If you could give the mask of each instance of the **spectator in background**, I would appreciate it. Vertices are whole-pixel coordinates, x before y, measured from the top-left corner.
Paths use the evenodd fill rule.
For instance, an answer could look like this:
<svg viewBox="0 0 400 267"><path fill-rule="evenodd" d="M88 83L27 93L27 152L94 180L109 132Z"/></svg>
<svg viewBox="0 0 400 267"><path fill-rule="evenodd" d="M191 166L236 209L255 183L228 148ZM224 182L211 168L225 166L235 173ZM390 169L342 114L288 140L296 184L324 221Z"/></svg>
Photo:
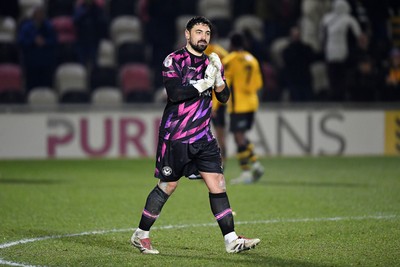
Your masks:
<svg viewBox="0 0 400 267"><path fill-rule="evenodd" d="M46 17L44 7L40 6L34 9L31 17L23 22L18 33L18 42L21 48L25 77L26 88L28 91L34 87L41 86L52 87L54 70L56 65L56 57L57 35L51 23Z"/></svg>
<svg viewBox="0 0 400 267"><path fill-rule="evenodd" d="M250 53L246 49L246 40L242 34L236 33L231 36L230 43L230 52L222 61L225 68L225 77L229 88L231 88L232 96L229 100L228 105L228 112L230 115L230 130L233 134L237 149L237 156L242 172L240 176L230 181L234 184L245 183L252 183L258 181L264 173L264 168L260 163L256 154L254 145L245 134L252 128L255 118L255 114L259 106L258 92L263 86L262 74L260 68L258 60Z"/></svg>
<svg viewBox="0 0 400 267"><path fill-rule="evenodd" d="M383 93L382 98L382 100L387 101L399 101L400 99L400 49L396 48L394 48L390 53L389 61L389 65L385 71L385 84Z"/></svg>
<svg viewBox="0 0 400 267"><path fill-rule="evenodd" d="M324 52L328 70L329 88L331 96L331 100L336 101L342 101L346 99L346 78L352 67L350 53L358 43L358 39L361 34L361 29L356 19L350 15L350 5L344 0L335 0L332 7L332 11L323 16L321 27L322 46Z"/></svg>
<svg viewBox="0 0 400 267"><path fill-rule="evenodd" d="M102 39L107 37L108 23L104 7L104 0L77 0L73 17L75 26L77 33L77 46L79 59L82 64L90 68L94 66L96 62L98 47L101 40Z"/></svg>
<svg viewBox="0 0 400 267"><path fill-rule="evenodd" d="M381 86L381 77L380 73L378 69L375 65L373 59L367 55L363 55L358 61L354 70L351 74L351 79L349 79L348 87L349 91L350 101L359 102L370 102L378 100L378 91Z"/></svg>
<svg viewBox="0 0 400 267"><path fill-rule="evenodd" d="M302 41L300 31L298 27L292 27L290 34L290 42L283 51L283 58L284 64L283 71L284 81L289 91L291 101L295 102L312 101L313 99L313 80L311 72L311 65L316 59L316 55L311 47Z"/></svg>

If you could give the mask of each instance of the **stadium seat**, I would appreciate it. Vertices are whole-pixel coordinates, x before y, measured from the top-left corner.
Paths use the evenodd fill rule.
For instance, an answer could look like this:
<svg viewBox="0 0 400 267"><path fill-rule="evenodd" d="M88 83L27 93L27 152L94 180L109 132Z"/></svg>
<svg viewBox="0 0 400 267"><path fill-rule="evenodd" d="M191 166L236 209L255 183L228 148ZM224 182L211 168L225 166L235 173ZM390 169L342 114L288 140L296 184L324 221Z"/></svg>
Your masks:
<svg viewBox="0 0 400 267"><path fill-rule="evenodd" d="M126 16L120 16L113 19L110 26L110 32L111 38L114 44L118 46L125 42L143 42L142 30L142 26L140 21L138 17L134 16L130 16L124 15Z"/></svg>
<svg viewBox="0 0 400 267"><path fill-rule="evenodd" d="M20 62L20 55L19 51L18 46L17 44L13 42L14 43L4 42L0 42L0 63L10 63L19 64Z"/></svg>
<svg viewBox="0 0 400 267"><path fill-rule="evenodd" d="M47 7L48 18L49 16L51 18L59 16L72 16L73 14L74 7L76 0L48 0Z"/></svg>
<svg viewBox="0 0 400 267"><path fill-rule="evenodd" d="M15 19L11 17L0 17L0 42L5 43L11 43L15 42L16 38L16 29L17 25Z"/></svg>
<svg viewBox="0 0 400 267"><path fill-rule="evenodd" d="M120 81L120 85L126 102L153 102L153 94L151 82L150 71L149 67L145 64L126 64L120 68L119 77Z"/></svg>
<svg viewBox="0 0 400 267"><path fill-rule="evenodd" d="M117 106L122 104L123 102L123 96L121 90L117 87L97 87L93 92L91 96L91 103L97 106Z"/></svg>
<svg viewBox="0 0 400 267"><path fill-rule="evenodd" d="M16 64L5 63L0 65L0 103L22 103L25 101L25 97L23 87L23 82L22 71L20 66Z"/></svg>
<svg viewBox="0 0 400 267"><path fill-rule="evenodd" d="M29 92L27 101L29 105L36 106L45 106L56 105L58 102L58 96L54 89L47 87L34 87Z"/></svg>
<svg viewBox="0 0 400 267"><path fill-rule="evenodd" d="M250 31L255 38L259 41L263 41L264 39L264 24L261 18L257 17L258 16L247 14L249 15L243 15L235 19L234 24L234 30L239 32L243 32L246 29Z"/></svg>
<svg viewBox="0 0 400 267"><path fill-rule="evenodd" d="M5 64L0 64L0 92L6 90L10 89L15 90L22 90L22 71L20 66L16 64L3 63Z"/></svg>
<svg viewBox="0 0 400 267"><path fill-rule="evenodd" d="M103 67L114 67L115 65L115 47L112 41L107 39L103 39L100 43L97 58L97 65Z"/></svg>
<svg viewBox="0 0 400 267"><path fill-rule="evenodd" d="M58 16L51 19L51 22L57 34L59 44L70 43L74 43L76 40L76 33L74 24L73 19L71 16Z"/></svg>
<svg viewBox="0 0 400 267"><path fill-rule="evenodd" d="M61 103L89 103L89 90L87 84L87 72L85 68L81 64L75 63L64 63L59 66L56 71L55 78L55 88L58 93L59 97Z"/></svg>
<svg viewBox="0 0 400 267"><path fill-rule="evenodd" d="M117 72L115 68L111 67L105 67L97 66L92 69L90 75L90 88L92 91L96 88L100 87L109 86L113 87L117 86Z"/></svg>
<svg viewBox="0 0 400 267"><path fill-rule="evenodd" d="M18 0L20 11L20 20L30 17L31 13L33 10L35 8L39 6L44 6L45 3L44 0Z"/></svg>
<svg viewBox="0 0 400 267"><path fill-rule="evenodd" d="M206 17L210 19L212 19L216 17L221 18L231 18L232 16L232 9L231 11L232 5L231 0L199 0L198 5L198 14L204 15Z"/></svg>
<svg viewBox="0 0 400 267"><path fill-rule="evenodd" d="M118 66L121 66L128 63L146 63L147 61L147 53L146 51L147 47L145 43L138 42L134 43L130 42L126 42L117 47L117 60Z"/></svg>
<svg viewBox="0 0 400 267"><path fill-rule="evenodd" d="M121 16L126 16L124 15L133 16L135 13L136 5L136 1L128 0L110 0L109 3L109 8L108 6L110 16L112 19Z"/></svg>

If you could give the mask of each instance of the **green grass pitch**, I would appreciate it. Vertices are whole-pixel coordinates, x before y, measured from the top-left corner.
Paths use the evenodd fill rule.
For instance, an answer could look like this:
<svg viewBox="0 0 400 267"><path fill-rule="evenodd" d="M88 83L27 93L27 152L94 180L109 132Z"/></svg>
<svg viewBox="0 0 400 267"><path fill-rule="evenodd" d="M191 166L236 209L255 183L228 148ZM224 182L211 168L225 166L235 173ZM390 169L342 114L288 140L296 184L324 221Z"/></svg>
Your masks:
<svg viewBox="0 0 400 267"><path fill-rule="evenodd" d="M262 241L256 249L233 255L225 252L222 235L210 211L207 189L202 181L192 181L182 179L178 188L165 206L151 233L153 245L160 251L160 255L143 255L129 245L129 239L134 229L138 224L147 194L155 186L157 179L153 178L154 159L36 160L0 160L0 266L281 266L322 266L400 266L400 157L266 157L261 160L267 172L256 185L227 185L231 206L236 213L235 220L237 233L249 237L259 237ZM226 176L227 182L240 173L234 158L227 162Z"/></svg>

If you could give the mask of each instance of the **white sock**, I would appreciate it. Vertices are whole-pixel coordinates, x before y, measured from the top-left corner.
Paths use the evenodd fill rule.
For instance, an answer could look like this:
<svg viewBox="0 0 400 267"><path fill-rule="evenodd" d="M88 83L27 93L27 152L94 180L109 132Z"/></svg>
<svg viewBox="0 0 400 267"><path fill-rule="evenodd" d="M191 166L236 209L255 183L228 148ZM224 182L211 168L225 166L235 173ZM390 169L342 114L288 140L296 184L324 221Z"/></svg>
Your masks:
<svg viewBox="0 0 400 267"><path fill-rule="evenodd" d="M227 245L238 238L237 234L233 231L234 232L231 232L225 235L224 237L225 245Z"/></svg>
<svg viewBox="0 0 400 267"><path fill-rule="evenodd" d="M149 231L145 231L139 228L137 228L135 232L140 239L149 238Z"/></svg>

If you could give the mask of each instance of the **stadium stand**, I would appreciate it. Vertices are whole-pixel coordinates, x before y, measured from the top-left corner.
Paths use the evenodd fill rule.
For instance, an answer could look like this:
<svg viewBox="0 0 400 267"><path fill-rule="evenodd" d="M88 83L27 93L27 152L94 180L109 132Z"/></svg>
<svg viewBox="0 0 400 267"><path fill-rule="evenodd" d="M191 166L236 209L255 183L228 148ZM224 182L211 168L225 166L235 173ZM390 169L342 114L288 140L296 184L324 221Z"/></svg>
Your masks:
<svg viewBox="0 0 400 267"><path fill-rule="evenodd" d="M61 16L52 17L51 22L57 34L58 40L58 42L62 44L67 43L72 43L76 42L76 32L73 20L74 19L70 16L63 15Z"/></svg>
<svg viewBox="0 0 400 267"><path fill-rule="evenodd" d="M22 70L20 66L16 64L6 63L0 65L0 103L10 103L8 104L25 103L25 97L23 87L23 83Z"/></svg>
<svg viewBox="0 0 400 267"><path fill-rule="evenodd" d="M119 72L125 66L134 63L146 64L150 74L151 86L162 87L162 82L160 64L166 54L185 45L184 32L187 20L195 15L204 15L210 19L218 30L216 42L228 50L228 36L234 31L245 31L252 45L249 49L259 60L261 65L267 66L264 75L266 79L277 77L273 83L280 91L285 90L285 84L280 57L280 52L287 42L288 31L294 22L299 22L304 32L302 38L311 43L318 53L323 45L319 38L318 26L321 17L331 10L331 0L270 1L248 0L170 0L166 1L132 0L93 0L105 9L107 32L102 38L97 53L96 61L83 67L88 75L86 84L90 94L96 87L109 86L119 86ZM0 1L0 64L6 63L20 65L22 79L21 90L22 98L29 101L32 76L37 77L39 75L31 75L21 46L18 46L18 33L31 14L31 10L38 6L44 6L48 16L58 35L57 53L52 54L57 66L68 63L82 63L82 54L78 48L78 37L73 18L75 8L83 0L19 0L17 1ZM379 4L372 1L355 1L347 0L353 8L352 12L370 38L370 46L367 51L374 59L379 72L385 74L391 49L399 47L399 18L400 10L398 1L385 1ZM326 60L322 59L313 68L314 89L316 93L329 90L326 80ZM271 95L261 100L266 101L283 101ZM9 101L23 101L14 97L10 96ZM99 68L104 68L102 74L95 74ZM56 79L56 74L50 73L51 81ZM56 84L49 83L58 93ZM133 100L128 96L128 101L141 101L140 98ZM114 72L114 82L111 82L111 72ZM46 84L36 84L35 86L50 86ZM269 90L266 81L264 91ZM361 9L364 16L358 15ZM263 91L263 97L268 95ZM154 95L156 90L151 88ZM381 13L386 15L380 18Z"/></svg>
<svg viewBox="0 0 400 267"><path fill-rule="evenodd" d="M118 46L117 51L117 62L118 66L121 66L128 63L146 63L148 62L147 57L147 47L145 43L141 42L125 42Z"/></svg>
<svg viewBox="0 0 400 267"><path fill-rule="evenodd" d="M262 20L258 17L254 15L252 15L246 14L248 15L243 15L235 19L234 24L234 30L240 32L242 32L248 29L257 40L262 41L264 38L264 24Z"/></svg>
<svg viewBox="0 0 400 267"><path fill-rule="evenodd" d="M140 21L138 17L125 15L123 16L119 16L113 19L110 26L110 32L111 38L115 45L118 46L125 42L143 42L142 30L142 26Z"/></svg>
<svg viewBox="0 0 400 267"><path fill-rule="evenodd" d="M102 106L117 106L123 103L123 96L121 90L117 87L109 87L105 86L107 87L99 87L95 89L91 95L91 102L93 105Z"/></svg>
<svg viewBox="0 0 400 267"><path fill-rule="evenodd" d="M203 15L210 19L212 19L216 17L221 18L231 18L232 16L232 4L230 0L199 0L198 5L198 10L197 8L198 13Z"/></svg>
<svg viewBox="0 0 400 267"><path fill-rule="evenodd" d="M107 67L97 66L93 68L92 69L90 73L90 88L93 92L95 88L107 86L114 87L118 86L117 85L117 72L115 68L113 67Z"/></svg>
<svg viewBox="0 0 400 267"><path fill-rule="evenodd" d="M60 102L63 103L88 103L90 99L90 95L88 87L87 76L87 69L80 64L76 63L65 63L58 66L56 71L55 78L55 88L58 93Z"/></svg>
<svg viewBox="0 0 400 267"><path fill-rule="evenodd" d="M103 67L113 67L116 65L115 60L115 47L112 41L108 39L104 39L100 41L97 58L97 65Z"/></svg>
<svg viewBox="0 0 400 267"><path fill-rule="evenodd" d="M122 91L126 102L149 102L153 101L153 91L151 81L151 76L149 67L145 64L127 64L122 66L119 73L120 85Z"/></svg>
<svg viewBox="0 0 400 267"><path fill-rule="evenodd" d="M19 64L20 62L20 56L17 44L14 42L0 42L0 63L10 63Z"/></svg>
<svg viewBox="0 0 400 267"><path fill-rule="evenodd" d="M135 15L136 8L137 2L136 0L110 0L108 6L109 12L111 19L113 19L120 16L131 16Z"/></svg>
<svg viewBox="0 0 400 267"><path fill-rule="evenodd" d="M186 15L181 15L177 17L175 21L176 39L174 47L177 48L179 48L183 46L186 42L184 34L186 24L190 18L191 18L195 15L184 14Z"/></svg>
<svg viewBox="0 0 400 267"><path fill-rule="evenodd" d="M72 16L74 7L76 0L49 0L47 4L47 11L48 17L53 18L53 17L62 16Z"/></svg>
<svg viewBox="0 0 400 267"><path fill-rule="evenodd" d="M28 94L28 96L27 103L31 105L32 106L45 106L56 105L58 102L58 96L56 92L55 92L53 88L45 87L35 87L31 89L31 90Z"/></svg>
<svg viewBox="0 0 400 267"><path fill-rule="evenodd" d="M20 18L18 19L22 20L25 18L30 16L32 11L35 7L42 6L46 5L45 4L44 0L18 0L20 11Z"/></svg>
<svg viewBox="0 0 400 267"><path fill-rule="evenodd" d="M232 30L233 20L228 18L220 17L215 17L211 20L217 31L218 37L221 38L227 38L230 33Z"/></svg>
<svg viewBox="0 0 400 267"><path fill-rule="evenodd" d="M16 34L16 29L17 25L15 19L11 17L0 17L0 42L11 43L15 42Z"/></svg>

